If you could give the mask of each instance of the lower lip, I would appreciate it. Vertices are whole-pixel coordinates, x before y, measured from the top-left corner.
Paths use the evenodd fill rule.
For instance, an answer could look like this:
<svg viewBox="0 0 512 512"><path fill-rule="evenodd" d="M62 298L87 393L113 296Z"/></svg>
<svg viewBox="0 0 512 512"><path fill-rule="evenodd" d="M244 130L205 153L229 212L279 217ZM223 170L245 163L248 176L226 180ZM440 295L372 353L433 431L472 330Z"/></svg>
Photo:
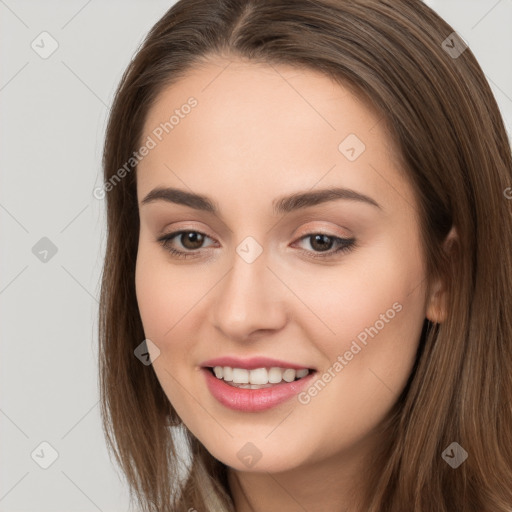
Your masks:
<svg viewBox="0 0 512 512"><path fill-rule="evenodd" d="M244 412L254 412L266 410L276 406L290 399L301 391L306 386L310 383L316 372L310 372L310 374L296 381L280 383L268 388L256 389L250 389L238 388L230 385L214 376L210 370L205 368L200 368L206 379L206 383L211 394L223 405L231 409Z"/></svg>

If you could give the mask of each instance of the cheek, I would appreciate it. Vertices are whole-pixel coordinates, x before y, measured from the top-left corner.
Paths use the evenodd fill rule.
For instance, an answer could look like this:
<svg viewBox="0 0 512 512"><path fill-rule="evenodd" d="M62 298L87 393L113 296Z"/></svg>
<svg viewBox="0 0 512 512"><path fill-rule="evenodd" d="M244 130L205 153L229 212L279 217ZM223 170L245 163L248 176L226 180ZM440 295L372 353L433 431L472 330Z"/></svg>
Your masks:
<svg viewBox="0 0 512 512"><path fill-rule="evenodd" d="M154 257L151 257L149 252L143 248L139 247L136 265L135 278L136 293L138 305L146 337L151 338L161 338L161 334L169 328L167 317L167 312L172 311L173 307L172 298L174 295L166 285L162 272L162 265L156 261Z"/></svg>
<svg viewBox="0 0 512 512"><path fill-rule="evenodd" d="M173 267L167 260L164 249L157 246L151 246L149 242L142 238L138 250L135 274L136 297L146 337L161 340L172 337L174 326L194 302L194 298L198 291L196 285L188 279L186 273L178 266Z"/></svg>
<svg viewBox="0 0 512 512"><path fill-rule="evenodd" d="M366 251L364 258L352 258L347 265L333 270L332 276L326 276L324 284L315 289L314 300L321 317L333 333L314 338L327 359L318 380L301 398L303 404L311 404L314 410L332 411L333 423L343 428L356 438L358 432L369 431L382 419L396 401L407 382L413 366L424 320L424 307L423 266L419 251L411 250L406 254L399 246L383 244L371 251ZM352 420L357 417L357 428L353 430ZM332 403L338 404L333 412Z"/></svg>
<svg viewBox="0 0 512 512"><path fill-rule="evenodd" d="M347 421L345 410L357 413L362 426L370 428L380 420L394 403L404 388L413 366L424 321L424 270L419 250L410 249L408 254L398 247L391 245L365 253L364 259L353 258L345 267L334 270L316 290L312 298L321 317L334 333L314 338L327 358L323 374L319 375L320 382L303 395L302 404L317 402L313 407L328 410L334 402L341 412L335 423L342 424Z"/></svg>
<svg viewBox="0 0 512 512"><path fill-rule="evenodd" d="M135 276L136 294L145 337L153 342L159 348L159 355L152 362L152 367L165 393L180 417L186 420L187 424L194 419L188 417L190 406L182 387L189 377L185 371L191 367L190 357L194 339L186 334L192 333L189 321L193 316L187 314L196 302L197 287L184 277L178 266L174 270L158 248L141 245L137 257Z"/></svg>
<svg viewBox="0 0 512 512"><path fill-rule="evenodd" d="M187 372L197 361L197 356L194 360L197 340L194 334L198 333L204 323L201 315L204 314L205 297L215 281L197 271L192 270L190 265L179 266L170 262L164 249L152 246L149 242L141 238L136 264L135 275L136 296L145 336L156 344L160 351L159 357L155 360L153 366L158 377L166 379L166 369L174 376L184 378ZM166 392L173 380L165 386Z"/></svg>
<svg viewBox="0 0 512 512"><path fill-rule="evenodd" d="M357 340L361 346L369 345L369 340L378 339L380 345L394 345L401 343L402 349L409 343L413 350L417 340L416 334L423 324L425 303L423 282L425 275L420 251L411 244L406 254L402 245L380 243L350 255L340 265L322 269L306 279L295 280L295 290L298 296L303 297L315 316L307 314L304 318L303 325L309 332L312 339L321 340L325 353L332 357L351 349L352 341ZM313 325L317 328L314 336Z"/></svg>

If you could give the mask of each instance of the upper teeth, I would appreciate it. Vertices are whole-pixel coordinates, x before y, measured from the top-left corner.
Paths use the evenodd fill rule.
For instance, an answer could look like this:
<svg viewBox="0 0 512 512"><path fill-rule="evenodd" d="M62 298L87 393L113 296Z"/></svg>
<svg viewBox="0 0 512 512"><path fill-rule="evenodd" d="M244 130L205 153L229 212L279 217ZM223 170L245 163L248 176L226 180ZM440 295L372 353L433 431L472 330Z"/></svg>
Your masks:
<svg viewBox="0 0 512 512"><path fill-rule="evenodd" d="M261 368L250 370L238 368L215 366L213 370L217 378L230 382L242 384L253 384L262 385L270 383L278 383L282 381L290 382L294 381L296 377L299 378L305 377L309 373L309 369L300 369L298 370L286 368L273 367L269 368Z"/></svg>

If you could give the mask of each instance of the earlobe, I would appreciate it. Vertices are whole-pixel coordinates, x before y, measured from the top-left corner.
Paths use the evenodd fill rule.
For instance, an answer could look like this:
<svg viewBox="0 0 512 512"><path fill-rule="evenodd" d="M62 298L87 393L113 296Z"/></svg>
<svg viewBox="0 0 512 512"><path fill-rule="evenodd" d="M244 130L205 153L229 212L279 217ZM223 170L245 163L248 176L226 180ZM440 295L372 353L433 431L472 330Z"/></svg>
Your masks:
<svg viewBox="0 0 512 512"><path fill-rule="evenodd" d="M426 317L430 322L435 323L443 323L446 318L446 291L443 285L440 281L436 281L436 283L432 291L427 307L426 313Z"/></svg>
<svg viewBox="0 0 512 512"><path fill-rule="evenodd" d="M426 318L433 323L442 323L446 320L447 312L447 304L448 298L447 293L447 286L443 279L439 278L432 284L430 297L429 297L426 310ZM446 253L448 258L451 258L453 253L452 248L458 237L457 231L453 225L443 244L443 249Z"/></svg>

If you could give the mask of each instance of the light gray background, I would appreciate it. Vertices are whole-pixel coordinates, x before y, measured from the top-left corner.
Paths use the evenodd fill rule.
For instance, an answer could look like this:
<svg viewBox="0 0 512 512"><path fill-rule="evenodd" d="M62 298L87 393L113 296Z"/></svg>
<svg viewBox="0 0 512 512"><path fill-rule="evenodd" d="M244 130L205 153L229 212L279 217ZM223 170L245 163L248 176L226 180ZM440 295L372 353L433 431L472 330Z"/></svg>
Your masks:
<svg viewBox="0 0 512 512"><path fill-rule="evenodd" d="M0 0L0 48L2 63L0 78L0 162L1 174L0 203L1 255L0 292L1 322L0 431L0 512L118 511L128 510L128 492L108 457L100 423L97 384L97 303L105 237L104 202L93 197L92 190L101 184L101 151L108 110L120 76L148 30L174 2L170 1L117 0L43 1ZM504 115L510 137L512 113L512 0L431 0L426 2L440 13L468 43L482 65ZM60 46L51 56L44 60L30 46L44 30L50 33ZM31 250L42 237L48 237L58 250L44 263ZM47 442L58 452L58 459L45 470L35 462L49 461L50 450L40 443Z"/></svg>

